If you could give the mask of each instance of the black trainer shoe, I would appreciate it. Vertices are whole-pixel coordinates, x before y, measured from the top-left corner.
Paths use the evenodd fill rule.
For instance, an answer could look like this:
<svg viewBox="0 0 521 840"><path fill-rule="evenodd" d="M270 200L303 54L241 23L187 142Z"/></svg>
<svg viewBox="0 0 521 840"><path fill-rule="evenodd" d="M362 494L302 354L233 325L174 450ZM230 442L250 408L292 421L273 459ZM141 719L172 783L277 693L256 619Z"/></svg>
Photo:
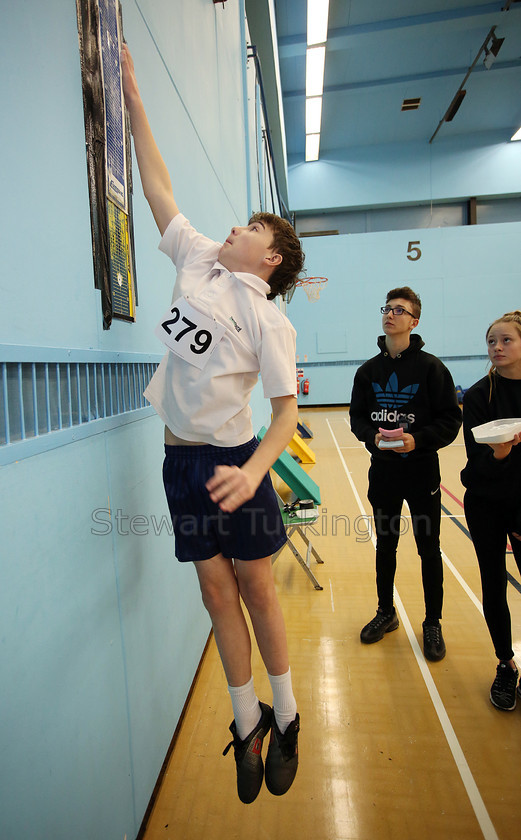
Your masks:
<svg viewBox="0 0 521 840"><path fill-rule="evenodd" d="M229 728L234 738L227 746L223 752L224 756L233 745L237 772L237 784L238 796L243 803L250 804L255 800L261 788L264 774L264 767L262 757L262 750L263 740L270 730L272 719L272 708L260 701L261 715L259 723L245 739L241 741L237 736L236 725L234 720Z"/></svg>
<svg viewBox="0 0 521 840"><path fill-rule="evenodd" d="M439 622L435 624L429 624L424 621L422 626L423 628L423 641L424 655L427 660L435 662L442 660L445 656L446 652L446 648L442 633L441 626Z"/></svg>
<svg viewBox="0 0 521 840"><path fill-rule="evenodd" d="M517 669L512 669L508 662L501 661L497 667L496 677L490 689L490 700L495 707L501 710L511 711L515 709L516 705L516 689L518 674Z"/></svg>
<svg viewBox="0 0 521 840"><path fill-rule="evenodd" d="M281 733L274 717L272 727L270 742L266 759L265 778L266 785L271 794L278 796L285 794L289 789L296 775L298 764L298 735L300 727L300 720L298 712L296 717L288 726L284 733Z"/></svg>
<svg viewBox="0 0 521 840"><path fill-rule="evenodd" d="M368 644L380 641L386 633L390 632L398 628L399 622L394 607L391 613L385 613L378 608L376 616L361 630L360 637L362 642Z"/></svg>

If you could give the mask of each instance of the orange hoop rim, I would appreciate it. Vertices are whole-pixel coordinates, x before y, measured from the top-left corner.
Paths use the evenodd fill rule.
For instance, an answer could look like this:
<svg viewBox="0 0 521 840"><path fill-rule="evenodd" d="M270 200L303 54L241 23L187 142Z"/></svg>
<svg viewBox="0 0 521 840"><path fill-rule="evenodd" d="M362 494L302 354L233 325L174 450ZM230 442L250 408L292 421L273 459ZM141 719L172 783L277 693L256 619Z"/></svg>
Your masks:
<svg viewBox="0 0 521 840"><path fill-rule="evenodd" d="M328 277L310 277L308 278L304 278L297 280L295 284L296 286L313 285L318 284L323 285L328 282Z"/></svg>

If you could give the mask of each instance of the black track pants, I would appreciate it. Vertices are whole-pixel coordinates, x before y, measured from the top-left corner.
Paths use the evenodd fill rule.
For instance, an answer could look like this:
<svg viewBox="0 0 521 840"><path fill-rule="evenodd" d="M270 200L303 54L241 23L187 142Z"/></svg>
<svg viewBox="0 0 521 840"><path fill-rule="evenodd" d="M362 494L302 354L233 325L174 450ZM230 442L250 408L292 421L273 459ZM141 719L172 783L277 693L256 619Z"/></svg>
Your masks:
<svg viewBox="0 0 521 840"><path fill-rule="evenodd" d="M440 474L438 456L415 462L396 454L396 462L389 461L381 462L374 459L369 470L369 485L368 498L373 510L377 543L376 552L376 574L378 605L383 611L390 611L393 605L394 583L396 568L396 554L400 534L412 526L418 552L421 559L421 568L427 621L434 622L441 618L443 599L443 566L439 541L441 514ZM411 520L401 516L404 499L409 504Z"/></svg>
<svg viewBox="0 0 521 840"><path fill-rule="evenodd" d="M497 658L501 660L509 660L513 658L510 610L507 601L507 590L506 547L508 538L511 545L517 566L521 573L521 542L512 535L511 527L515 521L516 509L519 505L519 500L506 501L477 496L467 489L464 498L464 505L467 524L474 544L481 575L483 610Z"/></svg>

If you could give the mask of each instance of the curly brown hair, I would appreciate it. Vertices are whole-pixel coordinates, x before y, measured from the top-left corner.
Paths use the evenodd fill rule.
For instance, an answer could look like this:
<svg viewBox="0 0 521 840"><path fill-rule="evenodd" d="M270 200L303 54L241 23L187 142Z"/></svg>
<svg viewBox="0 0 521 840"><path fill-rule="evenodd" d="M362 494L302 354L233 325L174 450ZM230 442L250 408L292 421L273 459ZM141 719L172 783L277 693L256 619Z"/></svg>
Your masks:
<svg viewBox="0 0 521 840"><path fill-rule="evenodd" d="M416 293L408 286L398 287L391 290L387 293L386 299L386 303L396 298L401 298L407 300L411 305L412 312L415 318L419 319L421 314L421 301L420 296Z"/></svg>
<svg viewBox="0 0 521 840"><path fill-rule="evenodd" d="M303 269L305 256L303 252L299 238L290 222L274 214L267 212L257 212L252 215L248 223L251 224L257 221L262 223L271 230L273 237L270 247L282 256L282 262L275 267L268 280L271 290L268 299L272 300L278 295L283 295L293 288Z"/></svg>

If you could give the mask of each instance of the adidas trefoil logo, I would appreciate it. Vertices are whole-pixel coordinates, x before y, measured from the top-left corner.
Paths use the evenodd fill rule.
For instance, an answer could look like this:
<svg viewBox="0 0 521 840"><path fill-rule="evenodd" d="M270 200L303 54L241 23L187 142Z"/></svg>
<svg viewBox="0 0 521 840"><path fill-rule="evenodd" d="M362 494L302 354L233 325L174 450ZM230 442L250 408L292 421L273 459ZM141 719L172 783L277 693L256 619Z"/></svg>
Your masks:
<svg viewBox="0 0 521 840"><path fill-rule="evenodd" d="M392 373L384 389L377 383L372 383L373 388L378 404L386 408L399 408L409 403L418 390L420 384L412 384L399 391L398 380L396 373Z"/></svg>
<svg viewBox="0 0 521 840"><path fill-rule="evenodd" d="M382 406L382 410L371 412L371 418L373 421L398 423L402 422L415 423L415 413L408 413L398 410L405 407L412 399L418 390L420 384L412 384L407 386L400 391L398 384L398 379L396 373L393 373L383 389L378 383L373 382L372 385L375 395L377 403Z"/></svg>

